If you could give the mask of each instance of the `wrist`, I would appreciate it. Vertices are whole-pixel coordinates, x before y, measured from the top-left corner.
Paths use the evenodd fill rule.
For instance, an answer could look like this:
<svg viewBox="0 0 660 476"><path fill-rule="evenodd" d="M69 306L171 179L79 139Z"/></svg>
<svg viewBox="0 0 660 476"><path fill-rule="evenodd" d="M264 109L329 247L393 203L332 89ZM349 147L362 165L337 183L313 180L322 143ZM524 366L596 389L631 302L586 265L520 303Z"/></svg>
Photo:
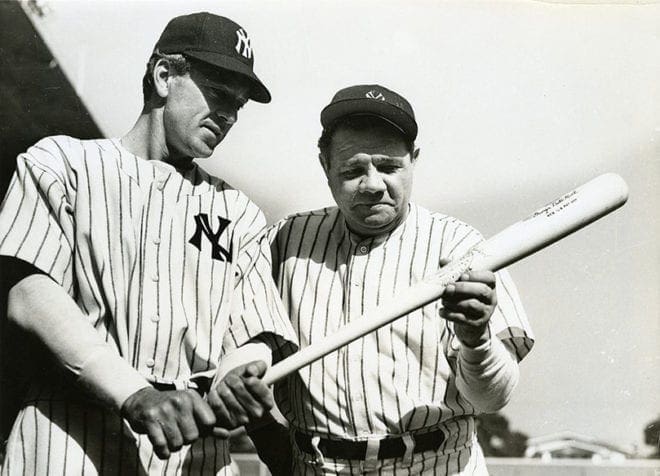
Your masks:
<svg viewBox="0 0 660 476"><path fill-rule="evenodd" d="M481 328L476 328L459 325L455 325L455 330L456 336L463 346L475 349L489 342L490 340L490 330L488 325Z"/></svg>
<svg viewBox="0 0 660 476"><path fill-rule="evenodd" d="M86 361L80 370L78 381L105 405L119 413L127 399L139 391L148 388L152 388L146 379L111 348L104 345Z"/></svg>

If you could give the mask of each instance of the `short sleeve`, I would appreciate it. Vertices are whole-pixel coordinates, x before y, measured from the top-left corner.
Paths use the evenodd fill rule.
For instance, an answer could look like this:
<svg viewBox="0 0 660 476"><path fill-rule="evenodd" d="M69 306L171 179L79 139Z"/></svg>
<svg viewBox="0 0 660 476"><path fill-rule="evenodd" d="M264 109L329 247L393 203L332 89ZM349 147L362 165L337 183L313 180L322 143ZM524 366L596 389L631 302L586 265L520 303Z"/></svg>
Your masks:
<svg viewBox="0 0 660 476"><path fill-rule="evenodd" d="M0 208L0 255L16 257L33 265L50 276L66 289L71 289L73 278L74 223L72 201L69 194L73 188L66 170L60 151L52 150L55 143L45 139L18 157L16 170L5 198Z"/></svg>
<svg viewBox="0 0 660 476"><path fill-rule="evenodd" d="M267 343L274 351L274 361L282 359L297 349L297 340L272 279L270 246L265 219L261 211L252 203L248 201L246 210L241 220L247 224L246 228L241 228L241 222L237 226L237 230L244 229L244 233L239 240L239 246L236 279L228 332L225 335L223 343L223 355L251 340L259 340Z"/></svg>

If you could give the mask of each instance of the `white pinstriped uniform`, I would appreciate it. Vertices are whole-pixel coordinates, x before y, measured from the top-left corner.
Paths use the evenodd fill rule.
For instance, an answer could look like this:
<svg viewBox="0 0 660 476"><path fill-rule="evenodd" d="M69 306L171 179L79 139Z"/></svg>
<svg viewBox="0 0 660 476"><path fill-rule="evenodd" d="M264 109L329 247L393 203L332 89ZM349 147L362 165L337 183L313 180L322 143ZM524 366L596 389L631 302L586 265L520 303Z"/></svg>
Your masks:
<svg viewBox="0 0 660 476"><path fill-rule="evenodd" d="M483 474L485 468L481 451L475 443L474 407L458 392L455 383L455 367L459 343L447 321L437 316L442 304L437 301L347 346L304 369L277 389L278 404L292 427L315 435L357 440L441 428L447 437L439 452L416 453L409 468L399 460L384 460L380 472L402 474L436 473L441 474ZM411 203L406 221L387 235L362 240L348 230L341 214L335 207L294 215L280 222L269 230L275 279L302 348L322 339L381 301L438 269L440 258L458 257L484 238L473 228L451 217L431 212ZM498 272L497 277L498 306L490 322L491 330L522 359L531 349L533 337L515 287L507 272ZM362 474L354 462L343 460L326 461L325 467L313 466L313 458L295 448L297 472L315 474L323 469L331 473Z"/></svg>
<svg viewBox="0 0 660 476"><path fill-rule="evenodd" d="M72 295L91 324L135 368L150 381L180 384L196 373L213 372L223 355L264 331L295 341L270 276L268 244L259 239L265 230L265 218L248 198L219 179L212 178L195 166L182 172L163 162L142 160L125 150L117 139L86 141L59 136L43 139L19 157L17 171L0 212L0 254L19 257L46 272ZM164 462L157 459L146 436L133 434L126 423L82 397L72 386L55 379L34 383L10 435L3 474L217 474L229 474L229 453L225 442L206 437L183 449ZM192 242L197 230L197 246Z"/></svg>

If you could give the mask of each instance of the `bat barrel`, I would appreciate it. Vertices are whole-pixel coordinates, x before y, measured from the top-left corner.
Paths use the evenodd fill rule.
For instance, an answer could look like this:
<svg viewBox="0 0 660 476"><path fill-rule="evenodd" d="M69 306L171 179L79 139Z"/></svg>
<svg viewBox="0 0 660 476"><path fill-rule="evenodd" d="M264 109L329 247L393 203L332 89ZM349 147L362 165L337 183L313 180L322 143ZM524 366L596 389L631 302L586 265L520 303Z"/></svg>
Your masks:
<svg viewBox="0 0 660 476"><path fill-rule="evenodd" d="M597 177L543 206L524 219L506 228L477 247L478 253L473 260L472 269L484 269L496 271L513 263L549 245L582 228L622 206L628 199L628 186L618 174L607 173Z"/></svg>

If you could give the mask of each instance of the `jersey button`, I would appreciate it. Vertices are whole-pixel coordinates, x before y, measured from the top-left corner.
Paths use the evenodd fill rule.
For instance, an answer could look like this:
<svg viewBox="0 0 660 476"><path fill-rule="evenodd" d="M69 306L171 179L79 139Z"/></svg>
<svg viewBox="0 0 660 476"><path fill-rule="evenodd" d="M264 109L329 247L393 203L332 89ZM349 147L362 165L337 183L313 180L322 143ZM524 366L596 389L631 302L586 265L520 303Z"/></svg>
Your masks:
<svg viewBox="0 0 660 476"><path fill-rule="evenodd" d="M159 237L154 237L153 240L152 240L155 245L160 245L161 241Z"/></svg>
<svg viewBox="0 0 660 476"><path fill-rule="evenodd" d="M151 319L151 321L156 323L159 322L160 318L158 314L153 314L150 319Z"/></svg>
<svg viewBox="0 0 660 476"><path fill-rule="evenodd" d="M160 279L159 278L158 274L154 273L152 276L152 280L156 282Z"/></svg>
<svg viewBox="0 0 660 476"><path fill-rule="evenodd" d="M155 362L154 359L151 358L146 361L146 366L150 368L153 368L155 366Z"/></svg>
<svg viewBox="0 0 660 476"><path fill-rule="evenodd" d="M365 245L359 247L359 252L362 254L366 254L368 250L367 246L363 246Z"/></svg>

